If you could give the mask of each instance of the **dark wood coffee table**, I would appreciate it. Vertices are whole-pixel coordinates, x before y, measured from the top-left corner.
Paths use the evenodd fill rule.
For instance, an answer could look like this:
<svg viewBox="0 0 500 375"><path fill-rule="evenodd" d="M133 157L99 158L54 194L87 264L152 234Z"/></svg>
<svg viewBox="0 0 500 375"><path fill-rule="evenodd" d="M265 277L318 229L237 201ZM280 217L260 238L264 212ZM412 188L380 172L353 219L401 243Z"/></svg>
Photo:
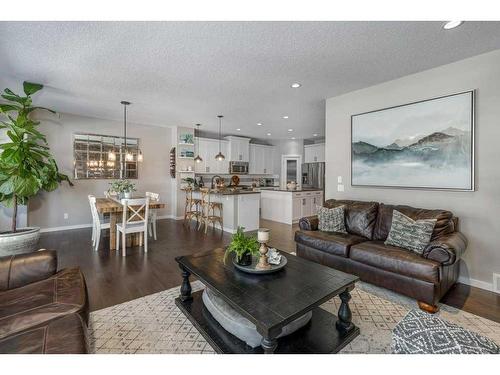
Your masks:
<svg viewBox="0 0 500 375"><path fill-rule="evenodd" d="M289 261L285 268L275 273L266 275L254 275L245 273L234 268L231 261L223 263L224 249L217 249L213 251L187 256L176 257L181 269L183 279L179 297L175 300L176 304L218 353L336 353L355 338L359 333L359 329L351 321L351 313L348 303L351 297L350 292L359 278L293 255L284 253ZM263 337L260 347L253 349L227 331L213 318L204 305L201 297L202 291L192 293L189 277L192 274L204 284L214 290L233 308L256 325L257 330ZM283 326L312 310L312 320L307 325L290 335L277 339ZM342 302L337 317L318 306L337 295L340 296Z"/></svg>

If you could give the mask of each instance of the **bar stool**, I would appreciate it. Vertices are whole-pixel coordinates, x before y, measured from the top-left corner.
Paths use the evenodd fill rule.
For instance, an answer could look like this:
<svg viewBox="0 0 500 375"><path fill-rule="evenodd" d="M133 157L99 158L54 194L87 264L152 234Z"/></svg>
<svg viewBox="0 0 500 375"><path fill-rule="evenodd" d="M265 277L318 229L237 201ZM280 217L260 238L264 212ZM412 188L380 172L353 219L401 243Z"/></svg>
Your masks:
<svg viewBox="0 0 500 375"><path fill-rule="evenodd" d="M209 188L200 188L201 196L201 219L198 228L199 230L204 223L205 227L205 235L207 232L210 222L215 230L215 222L219 223L221 229L221 233L223 233L223 204L220 202L212 202L211 197L212 195ZM214 215L216 210L218 211L218 215Z"/></svg>
<svg viewBox="0 0 500 375"><path fill-rule="evenodd" d="M201 207L201 199L193 198L193 187L185 187L186 198L185 203L184 222L185 224L190 223L193 217L197 218L196 219L198 225L199 224L199 220L201 216L200 205Z"/></svg>

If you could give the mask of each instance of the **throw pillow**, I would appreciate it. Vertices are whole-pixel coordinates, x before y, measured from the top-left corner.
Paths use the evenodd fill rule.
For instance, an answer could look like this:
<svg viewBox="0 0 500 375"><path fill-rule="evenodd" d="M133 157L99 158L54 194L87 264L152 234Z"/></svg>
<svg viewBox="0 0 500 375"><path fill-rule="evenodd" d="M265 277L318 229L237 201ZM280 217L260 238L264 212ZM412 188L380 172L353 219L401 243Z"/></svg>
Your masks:
<svg viewBox="0 0 500 375"><path fill-rule="evenodd" d="M410 250L421 255L426 247L429 243L436 223L436 219L430 219L414 220L396 210L393 210L392 224L387 238L384 243L387 245L392 245Z"/></svg>
<svg viewBox="0 0 500 375"><path fill-rule="evenodd" d="M341 206L333 208L329 208L317 206L319 223L318 224L318 229L321 231L330 232L334 232L347 233L345 226L345 206Z"/></svg>

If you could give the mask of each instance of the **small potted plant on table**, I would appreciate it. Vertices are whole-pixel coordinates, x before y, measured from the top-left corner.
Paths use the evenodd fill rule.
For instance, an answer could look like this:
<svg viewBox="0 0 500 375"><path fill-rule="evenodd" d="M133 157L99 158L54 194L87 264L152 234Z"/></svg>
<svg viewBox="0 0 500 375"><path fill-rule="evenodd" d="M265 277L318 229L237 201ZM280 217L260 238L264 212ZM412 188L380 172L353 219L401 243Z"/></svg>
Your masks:
<svg viewBox="0 0 500 375"><path fill-rule="evenodd" d="M111 186L109 190L110 191L116 192L119 196L120 199L127 199L131 198L131 196L132 192L136 191L135 185L131 182L127 180L118 180L111 183L110 184Z"/></svg>
<svg viewBox="0 0 500 375"><path fill-rule="evenodd" d="M225 264L230 254L234 253L236 258L236 262L240 265L245 266L249 266L252 262L252 255L259 255L259 243L256 237L250 236L245 236L243 231L244 227L238 227L237 231L232 237L231 242L227 248L224 257L224 262Z"/></svg>

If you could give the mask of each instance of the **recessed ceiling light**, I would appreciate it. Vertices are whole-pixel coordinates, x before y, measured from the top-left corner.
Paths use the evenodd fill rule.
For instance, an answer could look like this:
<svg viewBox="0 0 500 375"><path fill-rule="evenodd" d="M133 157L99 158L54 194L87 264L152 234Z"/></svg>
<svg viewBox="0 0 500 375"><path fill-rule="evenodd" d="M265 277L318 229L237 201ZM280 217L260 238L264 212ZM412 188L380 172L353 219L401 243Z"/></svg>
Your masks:
<svg viewBox="0 0 500 375"><path fill-rule="evenodd" d="M294 130L292 129L288 129L288 132L292 132Z"/></svg>
<svg viewBox="0 0 500 375"><path fill-rule="evenodd" d="M288 119L290 117L288 116L283 116L283 119Z"/></svg>
<svg viewBox="0 0 500 375"><path fill-rule="evenodd" d="M259 122L260 123L257 123L258 126L262 126L263 124Z"/></svg>
<svg viewBox="0 0 500 375"><path fill-rule="evenodd" d="M271 136L271 133L267 133L267 136Z"/></svg>
<svg viewBox="0 0 500 375"><path fill-rule="evenodd" d="M315 134L312 135L315 137L317 137L319 135L315 133Z"/></svg>
<svg viewBox="0 0 500 375"><path fill-rule="evenodd" d="M293 88L297 88L301 87L301 84L296 82L296 83L291 84L292 89Z"/></svg>
<svg viewBox="0 0 500 375"><path fill-rule="evenodd" d="M295 140L295 137L291 137L292 140Z"/></svg>
<svg viewBox="0 0 500 375"><path fill-rule="evenodd" d="M241 129L239 128L237 128L236 131L241 131Z"/></svg>
<svg viewBox="0 0 500 375"><path fill-rule="evenodd" d="M443 26L443 28L447 30L455 28L461 25L465 21L447 21Z"/></svg>

